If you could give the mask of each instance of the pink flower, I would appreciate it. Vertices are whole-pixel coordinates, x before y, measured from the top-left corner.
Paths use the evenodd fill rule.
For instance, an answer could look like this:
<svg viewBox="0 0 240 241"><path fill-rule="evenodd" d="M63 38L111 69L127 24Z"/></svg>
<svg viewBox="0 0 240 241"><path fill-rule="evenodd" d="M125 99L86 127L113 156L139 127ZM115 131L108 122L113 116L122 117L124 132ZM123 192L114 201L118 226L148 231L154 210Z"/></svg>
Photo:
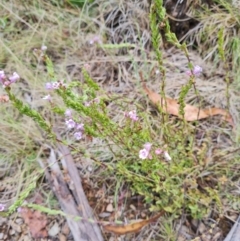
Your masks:
<svg viewBox="0 0 240 241"><path fill-rule="evenodd" d="M149 152L150 152L152 144L150 143L145 143L144 145L144 149L145 149Z"/></svg>
<svg viewBox="0 0 240 241"><path fill-rule="evenodd" d="M67 126L68 129L72 129L75 128L76 124L74 120L70 119L68 120L65 121L65 122Z"/></svg>
<svg viewBox="0 0 240 241"><path fill-rule="evenodd" d="M145 149L141 149L139 152L139 158L144 160L145 158L146 160L149 154L149 152Z"/></svg>
<svg viewBox="0 0 240 241"><path fill-rule="evenodd" d="M5 82L4 80L3 87L3 88L7 88L6 87L11 85L11 82L7 80Z"/></svg>
<svg viewBox="0 0 240 241"><path fill-rule="evenodd" d="M52 88L55 89L59 89L59 88L61 84L60 82L53 82L52 84Z"/></svg>
<svg viewBox="0 0 240 241"><path fill-rule="evenodd" d="M12 76L9 77L9 79L11 83L15 83L16 81L20 79L20 77L15 71Z"/></svg>
<svg viewBox="0 0 240 241"><path fill-rule="evenodd" d="M95 43L102 44L102 41L100 37L98 36L94 36L89 42L90 45L93 45Z"/></svg>
<svg viewBox="0 0 240 241"><path fill-rule="evenodd" d="M5 71L0 71L0 82L3 86L3 88L7 88L6 87L11 85L11 84L16 82L16 81L20 79L20 76L15 72L14 71L13 75L8 78L6 76L4 72Z"/></svg>
<svg viewBox="0 0 240 241"><path fill-rule="evenodd" d="M75 131L74 136L76 140L80 140L82 137L83 133L81 132L76 132Z"/></svg>
<svg viewBox="0 0 240 241"><path fill-rule="evenodd" d="M157 155L160 155L163 151L159 148L155 150L155 154Z"/></svg>
<svg viewBox="0 0 240 241"><path fill-rule="evenodd" d="M125 117L127 117L131 119L133 121L138 121L138 117L136 111L134 110L132 111L131 111L127 113L125 113Z"/></svg>
<svg viewBox="0 0 240 241"><path fill-rule="evenodd" d="M196 65L196 67L195 65L192 71L190 70L186 71L186 74L190 76L192 76L192 74L195 76L199 76L202 72L202 68L200 66Z"/></svg>
<svg viewBox="0 0 240 241"><path fill-rule="evenodd" d="M86 71L90 71L91 68L90 64L86 63L85 62L84 67L86 70Z"/></svg>
<svg viewBox="0 0 240 241"><path fill-rule="evenodd" d="M92 104L90 102L86 102L83 104L87 107L88 107Z"/></svg>
<svg viewBox="0 0 240 241"><path fill-rule="evenodd" d="M3 211L4 211L5 207L5 205L4 204L0 204L0 212Z"/></svg>

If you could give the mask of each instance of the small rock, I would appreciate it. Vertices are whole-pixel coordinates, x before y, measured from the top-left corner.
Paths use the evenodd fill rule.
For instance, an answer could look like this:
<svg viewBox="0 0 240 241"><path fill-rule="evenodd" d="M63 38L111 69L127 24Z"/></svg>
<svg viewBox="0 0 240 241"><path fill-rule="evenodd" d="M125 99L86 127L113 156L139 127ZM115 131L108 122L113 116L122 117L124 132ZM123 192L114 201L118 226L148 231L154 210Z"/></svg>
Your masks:
<svg viewBox="0 0 240 241"><path fill-rule="evenodd" d="M15 230L13 229L12 228L9 232L9 233L12 237L15 233Z"/></svg>
<svg viewBox="0 0 240 241"><path fill-rule="evenodd" d="M212 239L212 241L216 241L220 240L221 235L222 236L221 232L217 232Z"/></svg>
<svg viewBox="0 0 240 241"><path fill-rule="evenodd" d="M31 238L27 235L23 236L24 237L20 240L23 241L31 241Z"/></svg>
<svg viewBox="0 0 240 241"><path fill-rule="evenodd" d="M58 223L55 223L50 229L48 232L48 235L53 237L57 235L60 231L60 227L59 227Z"/></svg>
<svg viewBox="0 0 240 241"><path fill-rule="evenodd" d="M177 240L178 241L186 241L186 237L183 235L179 235L179 236Z"/></svg>
<svg viewBox="0 0 240 241"><path fill-rule="evenodd" d="M132 210L136 211L136 207L135 206L131 204L130 207Z"/></svg>
<svg viewBox="0 0 240 241"><path fill-rule="evenodd" d="M17 218L15 221L15 223L20 225L23 224L23 219L21 218Z"/></svg>
<svg viewBox="0 0 240 241"><path fill-rule="evenodd" d="M14 230L19 233L23 232L22 231L21 226L20 226L12 221L11 219L9 222L9 223L13 230Z"/></svg>
<svg viewBox="0 0 240 241"><path fill-rule="evenodd" d="M206 231L206 227L203 222L200 222L199 227L198 225L198 230L200 234L202 234Z"/></svg>
<svg viewBox="0 0 240 241"><path fill-rule="evenodd" d="M62 229L62 233L67 236L69 235L70 231L70 230L68 226L67 222L63 225Z"/></svg>
<svg viewBox="0 0 240 241"><path fill-rule="evenodd" d="M195 219L192 219L191 223L194 229L197 229L199 221Z"/></svg>
<svg viewBox="0 0 240 241"><path fill-rule="evenodd" d="M109 203L106 208L106 211L109 212L113 212L113 207L112 203Z"/></svg>
<svg viewBox="0 0 240 241"><path fill-rule="evenodd" d="M67 240L66 236L61 233L57 236L59 237L59 241L67 241Z"/></svg>
<svg viewBox="0 0 240 241"><path fill-rule="evenodd" d="M105 218L110 216L111 214L108 212L103 212L98 215L100 218Z"/></svg>
<svg viewBox="0 0 240 241"><path fill-rule="evenodd" d="M202 238L202 241L212 241L212 236L209 234L205 234L207 235L203 234L201 238Z"/></svg>
<svg viewBox="0 0 240 241"><path fill-rule="evenodd" d="M8 221L7 220L7 219L2 217L1 216L0 222L0 226L1 226Z"/></svg>

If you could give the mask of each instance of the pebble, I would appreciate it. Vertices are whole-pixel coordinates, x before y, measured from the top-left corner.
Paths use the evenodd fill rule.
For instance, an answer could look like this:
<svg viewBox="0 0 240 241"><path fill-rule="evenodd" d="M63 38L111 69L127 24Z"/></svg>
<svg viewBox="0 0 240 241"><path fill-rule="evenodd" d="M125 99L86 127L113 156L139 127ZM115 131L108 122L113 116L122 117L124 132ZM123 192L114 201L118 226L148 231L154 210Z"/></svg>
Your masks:
<svg viewBox="0 0 240 241"><path fill-rule="evenodd" d="M220 238L222 234L221 232L217 232L212 239L214 241L220 240Z"/></svg>
<svg viewBox="0 0 240 241"><path fill-rule="evenodd" d="M67 236L69 235L70 231L70 230L68 226L67 222L63 225L62 229L62 233Z"/></svg>
<svg viewBox="0 0 240 241"><path fill-rule="evenodd" d="M0 226L1 226L8 221L7 220L7 219L2 217L1 216L0 222Z"/></svg>
<svg viewBox="0 0 240 241"><path fill-rule="evenodd" d="M113 207L112 203L109 203L106 208L106 211L109 212L113 212Z"/></svg>
<svg viewBox="0 0 240 241"><path fill-rule="evenodd" d="M111 214L108 212L103 212L98 215L100 218L105 218L110 216Z"/></svg>
<svg viewBox="0 0 240 241"><path fill-rule="evenodd" d="M66 236L61 233L58 235L59 241L67 241L67 240Z"/></svg>
<svg viewBox="0 0 240 241"><path fill-rule="evenodd" d="M14 230L19 233L23 232L22 231L21 226L18 225L11 220L9 220L9 223L13 230Z"/></svg>
<svg viewBox="0 0 240 241"><path fill-rule="evenodd" d="M29 237L27 236L23 234L22 234L18 241L29 241L29 239L26 239Z"/></svg>
<svg viewBox="0 0 240 241"><path fill-rule="evenodd" d="M142 212L141 212L141 216L142 218L146 218L146 213Z"/></svg>
<svg viewBox="0 0 240 241"><path fill-rule="evenodd" d="M135 206L131 204L130 207L132 210L136 211L136 207Z"/></svg>
<svg viewBox="0 0 240 241"><path fill-rule="evenodd" d="M59 223L55 223L50 229L48 232L48 235L52 237L56 236L60 231L60 228L58 224Z"/></svg>
<svg viewBox="0 0 240 241"><path fill-rule="evenodd" d="M206 226L202 223L204 222L200 222L199 227L198 225L198 230L200 234L203 234L206 230Z"/></svg>
<svg viewBox="0 0 240 241"><path fill-rule="evenodd" d="M12 228L9 232L9 233L12 237L15 233L15 230L13 229Z"/></svg>
<svg viewBox="0 0 240 241"><path fill-rule="evenodd" d="M19 224L19 225L23 224L23 219L21 218L17 218L15 221L15 223Z"/></svg>

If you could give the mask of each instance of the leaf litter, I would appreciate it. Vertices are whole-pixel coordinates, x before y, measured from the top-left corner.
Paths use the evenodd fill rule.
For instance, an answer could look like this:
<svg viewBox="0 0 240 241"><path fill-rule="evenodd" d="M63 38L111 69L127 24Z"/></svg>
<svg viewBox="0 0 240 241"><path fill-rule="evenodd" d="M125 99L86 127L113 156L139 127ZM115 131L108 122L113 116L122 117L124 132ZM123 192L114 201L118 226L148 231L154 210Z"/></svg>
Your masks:
<svg viewBox="0 0 240 241"><path fill-rule="evenodd" d="M192 105L188 104L186 104L184 108L184 119L187 121L194 121L204 119L213 116L217 115L221 115L223 120L227 121L228 122L232 125L233 125L233 120L230 114L225 110L218 108L213 108L201 109ZM167 97L162 97L158 94L147 87L145 83L144 82L143 87L143 88L145 92L150 100L154 105L161 106L162 110L167 113L178 117L182 119L182 115L179 113L180 107L180 105L177 100L172 99Z"/></svg>
<svg viewBox="0 0 240 241"><path fill-rule="evenodd" d="M163 215L164 211L162 211L157 215L151 218L141 221L140 221L125 225L117 225L119 226L113 225L107 225L103 226L103 229L108 232L111 232L118 235L122 235L130 233L136 233L140 231L143 227L153 222L157 221L158 218Z"/></svg>
<svg viewBox="0 0 240 241"><path fill-rule="evenodd" d="M99 77L98 78L100 82L104 80L105 78L107 79L110 77L105 73L111 73L113 68L109 62L107 60L107 56L106 59L106 64L102 59L102 57L94 55L92 59L96 59L96 65L98 65L99 68L94 68L96 73L97 71L101 72L95 75ZM122 73L122 74L118 74L118 76L112 75L115 79L120 80L120 78L127 79L131 79L131 71L127 70L129 71L116 71L116 73ZM115 34L114 38L118 37L119 38L121 39L121 35L122 37L123 35L120 31L120 35L119 32L115 31L114 34ZM113 88L113 85L115 86L116 85L111 83L111 81L106 81L107 83L108 88ZM170 70L171 77L176 83L180 83L174 78L173 73L174 75L173 71ZM173 104L173 106L175 106L177 111L173 112L178 116L178 112L179 106L176 105L178 104ZM129 39L131 40L132 36L137 34L133 32L131 36L129 33L127 37L130 38L126 40L128 43ZM77 57L76 62L77 64L79 60L79 56L71 56L71 63L74 62L72 57ZM125 65L123 64L118 64L120 70L125 68ZM124 90L124 84L122 84L119 88L121 91L125 91L127 88ZM117 28L125 32L126 27L120 28L119 27ZM86 51L81 49L82 54L86 54ZM179 65L183 65L182 61L178 61ZM222 96L223 95L219 95L219 91L215 91L213 92L218 93L218 96ZM172 85L171 86L171 91L175 90L174 89ZM109 71L106 71L106 65L109 69ZM127 75L129 76L120 76L124 74L123 73ZM176 56L179 57L178 55L174 55L171 53L172 56ZM132 11L132 8L126 8L129 9ZM129 13L127 13L126 16L129 16ZM140 14L137 15L142 17L142 15ZM174 102L174 98L169 100L173 100ZM175 95L177 92L178 91L175 91ZM99 67L100 64L101 65L101 64L103 65ZM218 85L218 89L219 87L221 85ZM199 111L199 108L196 109ZM76 68L79 67L78 65ZM159 103L155 104L158 105ZM58 48L55 49L58 50ZM116 58L118 57L116 56L115 56ZM141 68L141 66L138 67ZM215 104L213 103L212 103L213 105ZM223 115L222 115L223 117L225 116ZM181 117L182 116L178 117L181 118ZM134 7L135 9L135 4ZM118 42L117 39L116 41ZM89 50L88 53L89 55ZM115 83L117 82L116 80ZM126 85L128 88L127 84ZM68 22L67 20L66 22ZM110 23L109 25L111 25ZM71 39L70 37L69 39ZM16 46L18 46L17 44ZM92 49L91 51L93 51ZM179 87L178 89L180 89ZM236 101L235 103L237 103ZM211 116L210 114L209 116ZM141 40L141 37L140 38ZM74 44L73 45L74 47ZM209 89L209 86L208 87Z"/></svg>
<svg viewBox="0 0 240 241"><path fill-rule="evenodd" d="M32 210L26 207L21 207L19 211L21 214L22 218L23 218L25 223L27 224L32 237L35 238L46 238L48 235L48 231L47 233L46 227L48 223L48 220L46 215L42 213L38 210Z"/></svg>

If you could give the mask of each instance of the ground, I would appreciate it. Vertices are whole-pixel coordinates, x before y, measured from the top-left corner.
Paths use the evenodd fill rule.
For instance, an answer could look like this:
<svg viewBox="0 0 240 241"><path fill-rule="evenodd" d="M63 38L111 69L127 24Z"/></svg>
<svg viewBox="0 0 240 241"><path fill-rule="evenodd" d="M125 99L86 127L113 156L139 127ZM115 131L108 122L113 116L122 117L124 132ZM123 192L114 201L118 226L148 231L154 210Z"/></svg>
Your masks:
<svg viewBox="0 0 240 241"><path fill-rule="evenodd" d="M165 74L164 93L169 98L178 100L183 88L188 82L189 59L194 66L199 65L203 70L200 76L195 77L194 85L185 97L185 102L203 109L212 107L228 111L232 118L232 123L225 122L219 115L188 124L184 133L182 122L172 114L164 124L162 114L151 104L142 87L143 80L150 89L159 93L163 82L163 77L152 43L149 13L150 9L149 1L93 1L81 6L72 5L67 1L0 1L0 26L1 30L0 67L7 74L18 73L21 78L11 89L12 93L33 109L40 113L69 145L63 150L62 143L52 143L44 131L30 118L19 113L10 102L5 103L6 89L0 88L1 101L0 170L0 203L4 208L0 221L0 240L74 240L74 230L69 222L73 218L65 215L71 206L74 210L72 214L80 212L90 205L96 218L103 240L186 240L223 241L239 215L239 121L240 117L238 67L239 62L238 23L237 5L211 1L182 1L181 5L173 1L164 1L167 12L166 18L179 39L186 42L189 52L188 59L181 49L168 42L163 29L158 30L162 32L163 42L159 40ZM172 133L181 133L190 137L184 145L185 150L178 152L174 142L168 145L174 163L189 157L183 153L191 153L194 165L179 174L179 181L184 180L181 187L187 200L175 213L164 206L165 213L155 220L144 223L140 229L129 233L125 229L121 236L107 231L105 225L113 225L117 221L124 225L150 219L159 214L160 210L151 204L159 200L157 193L151 202L146 202L146 194L130 179L126 175L136 170L131 168L121 176L120 158L130 159L132 152L122 154L114 144L111 153L105 139L88 135L79 142L72 142L72 133L66 130L64 117L51 111L53 106L47 101L42 99L47 93L44 84L52 80L47 71L48 66L41 56L41 46L47 46L46 54L53 61L56 80L64 80L68 85L73 80L83 81L83 67L87 70L92 79L102 88L97 97L103 97L112 120L123 125L125 119L124 110L129 111L136 108L143 113L141 118L151 123L149 128L155 140L164 139L164 130L169 127ZM206 214L196 218L190 211L191 199L195 195L198 202L206 202ZM81 202L82 207L77 206L79 195L73 191L71 180L77 180L76 192L83 190L87 198L87 202ZM59 181L72 199L72 203L59 195L55 185ZM63 151L70 152L74 162L70 165L69 158L62 160ZM63 107L63 100L56 95L54 99L54 105ZM76 174L72 176L63 172L70 169ZM208 198L216 194L216 198L208 202ZM107 167L120 168L111 172ZM59 169L54 169L53 163L58 163ZM222 45L224 56L219 53ZM83 93L81 87L75 92ZM212 28L211 23L215 26L215 20L218 27ZM193 149L188 151L189 143ZM206 5L212 10L205 10ZM83 220L90 225L90 220Z"/></svg>

